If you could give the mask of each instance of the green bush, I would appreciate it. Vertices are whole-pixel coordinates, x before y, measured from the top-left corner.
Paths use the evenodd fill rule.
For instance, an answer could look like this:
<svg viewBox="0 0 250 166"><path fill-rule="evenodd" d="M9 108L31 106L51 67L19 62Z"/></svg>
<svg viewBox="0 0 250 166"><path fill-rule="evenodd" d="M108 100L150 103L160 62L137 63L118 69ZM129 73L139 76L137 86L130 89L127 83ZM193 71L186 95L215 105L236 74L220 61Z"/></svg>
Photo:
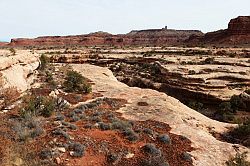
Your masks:
<svg viewBox="0 0 250 166"><path fill-rule="evenodd" d="M229 132L230 137L231 136L239 142L248 147L250 147L250 145L249 141L247 141L250 137L250 119L247 120L247 121L242 124L241 124L236 128Z"/></svg>
<svg viewBox="0 0 250 166"><path fill-rule="evenodd" d="M55 102L53 99L45 97L40 96L36 97L32 96L26 96L24 100L24 102L26 102L27 103L25 107L22 108L19 112L21 117L26 118L26 117L39 116L50 117L54 111L55 107Z"/></svg>
<svg viewBox="0 0 250 166"><path fill-rule="evenodd" d="M46 55L42 54L40 58L40 64L41 62L39 69L41 70L45 70L49 63L49 59Z"/></svg>
<svg viewBox="0 0 250 166"><path fill-rule="evenodd" d="M224 102L220 104L219 107L219 111L218 109L215 113L215 118L220 121L229 122L234 120L234 111L231 106L231 103L229 102Z"/></svg>
<svg viewBox="0 0 250 166"><path fill-rule="evenodd" d="M231 106L232 108L235 112L239 110L243 110L246 109L246 104L240 96L235 95L233 96L232 96L230 100Z"/></svg>
<svg viewBox="0 0 250 166"><path fill-rule="evenodd" d="M214 57L209 57L204 60L205 64L213 64L215 59Z"/></svg>
<svg viewBox="0 0 250 166"><path fill-rule="evenodd" d="M247 152L245 152L241 154L239 153L237 153L235 157L232 158L228 161L226 163L227 166L250 166L250 162L246 160L247 154Z"/></svg>
<svg viewBox="0 0 250 166"><path fill-rule="evenodd" d="M66 79L64 83L65 90L68 92L81 92L90 93L92 90L91 86L81 74L75 71L68 71L67 74Z"/></svg>

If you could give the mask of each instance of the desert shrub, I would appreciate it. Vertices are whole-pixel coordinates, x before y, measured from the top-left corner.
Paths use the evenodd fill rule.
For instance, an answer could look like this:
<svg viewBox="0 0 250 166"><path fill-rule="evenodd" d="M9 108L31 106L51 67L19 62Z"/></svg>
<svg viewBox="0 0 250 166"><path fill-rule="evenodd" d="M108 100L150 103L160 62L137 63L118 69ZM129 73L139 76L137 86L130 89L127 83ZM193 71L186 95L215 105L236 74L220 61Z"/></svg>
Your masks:
<svg viewBox="0 0 250 166"><path fill-rule="evenodd" d="M124 130L123 133L123 135L127 138L125 139L129 139L128 140L133 142L138 140L139 138L138 134L136 133L131 129L128 128Z"/></svg>
<svg viewBox="0 0 250 166"><path fill-rule="evenodd" d="M55 117L55 121L63 121L65 118L65 116L61 114L59 114Z"/></svg>
<svg viewBox="0 0 250 166"><path fill-rule="evenodd" d="M158 138L159 141L165 144L171 144L171 138L166 134L161 134L163 135L159 135Z"/></svg>
<svg viewBox="0 0 250 166"><path fill-rule="evenodd" d="M40 136L42 133L43 135L43 130L42 123L37 119L30 117L26 117L28 118L22 119L19 121L14 123L12 127L15 132L16 136L16 138L20 141L25 141L29 139L30 138L34 138Z"/></svg>
<svg viewBox="0 0 250 166"><path fill-rule="evenodd" d="M54 99L48 98L50 97L46 97L38 96L39 97L31 96L28 96L24 97L24 102L27 103L25 107L22 108L19 112L21 116L21 117L34 116L39 116L50 117L54 111L55 107L55 103Z"/></svg>
<svg viewBox="0 0 250 166"><path fill-rule="evenodd" d="M2 99L3 100L2 107L6 107L7 106L18 99L20 95L19 90L18 92L17 88L13 87L9 87L9 88L2 89L0 92L0 99Z"/></svg>
<svg viewBox="0 0 250 166"><path fill-rule="evenodd" d="M231 106L234 111L242 110L243 108L243 110L246 109L246 104L240 96L235 95L233 96L232 96L230 100Z"/></svg>
<svg viewBox="0 0 250 166"><path fill-rule="evenodd" d="M53 155L52 150L46 149L45 149L41 151L39 155L41 159L45 160L43 159L49 159L53 157Z"/></svg>
<svg viewBox="0 0 250 166"><path fill-rule="evenodd" d="M47 71L46 72L46 76L45 80L48 84L49 83L50 86L51 84L51 88L55 89L57 84L56 83L51 72Z"/></svg>
<svg viewBox="0 0 250 166"><path fill-rule="evenodd" d="M74 152L70 154L71 156L76 157L82 157L84 155L85 149L85 148L82 144L78 143L72 143L69 145L69 149L73 151Z"/></svg>
<svg viewBox="0 0 250 166"><path fill-rule="evenodd" d="M237 56L238 55L234 52L235 53L229 53L229 57L233 58Z"/></svg>
<svg viewBox="0 0 250 166"><path fill-rule="evenodd" d="M187 104L189 105L187 106L193 109L198 111L202 110L204 105L202 105L204 104L196 101L191 101Z"/></svg>
<svg viewBox="0 0 250 166"><path fill-rule="evenodd" d="M67 74L66 79L64 83L64 86L67 92L81 92L90 93L92 90L91 86L81 74L75 71L68 71Z"/></svg>
<svg viewBox="0 0 250 166"><path fill-rule="evenodd" d="M213 64L215 59L214 57L209 57L205 59L204 62L206 64Z"/></svg>
<svg viewBox="0 0 250 166"><path fill-rule="evenodd" d="M45 117L50 117L54 111L55 107L55 103L53 99L45 98L43 102L44 107L43 108L42 110L41 108L41 115Z"/></svg>
<svg viewBox="0 0 250 166"><path fill-rule="evenodd" d="M182 152L181 158L186 161L192 161L192 155L188 154L190 153L185 152L183 154Z"/></svg>
<svg viewBox="0 0 250 166"><path fill-rule="evenodd" d="M70 138L69 134L65 131L61 129L55 129L52 133L55 135L61 136L65 138L66 139L70 139Z"/></svg>
<svg viewBox="0 0 250 166"><path fill-rule="evenodd" d="M241 143L246 146L249 147L250 147L250 141L249 143L250 133L250 119L247 120L247 121L242 124L241 124L236 128L230 131L228 134L229 135L237 142Z"/></svg>
<svg viewBox="0 0 250 166"><path fill-rule="evenodd" d="M49 58L44 54L43 53L40 57L40 65L39 69L41 70L45 70L49 63Z"/></svg>
<svg viewBox="0 0 250 166"><path fill-rule="evenodd" d="M215 119L216 119L220 121L229 122L234 120L234 113L232 107L231 109L231 105L230 102L224 102L220 104L219 107L219 108L214 114Z"/></svg>
<svg viewBox="0 0 250 166"><path fill-rule="evenodd" d="M233 157L227 161L226 160L226 165L229 166L250 166L250 162L249 161L248 162L246 158L247 156L247 152L241 153L237 152L235 156L236 157Z"/></svg>
<svg viewBox="0 0 250 166"><path fill-rule="evenodd" d="M147 144L143 146L143 150L147 153L151 155L159 155L160 156L161 155L161 151L157 148L156 148L155 144Z"/></svg>
<svg viewBox="0 0 250 166"><path fill-rule="evenodd" d="M76 130L77 128L78 127L74 124L68 122L64 122L63 120L62 125L63 125L68 128L72 130Z"/></svg>
<svg viewBox="0 0 250 166"><path fill-rule="evenodd" d="M131 128L132 126L129 122L120 120L114 120L111 125L112 127L112 129L124 130L128 128Z"/></svg>
<svg viewBox="0 0 250 166"><path fill-rule="evenodd" d="M76 122L80 120L79 116L75 115L71 117L73 118L69 121L73 122Z"/></svg>
<svg viewBox="0 0 250 166"><path fill-rule="evenodd" d="M146 159L142 159L142 162L141 160L139 166L169 166L169 164L166 160L165 162L165 159L161 156L157 157L151 157Z"/></svg>
<svg viewBox="0 0 250 166"><path fill-rule="evenodd" d="M190 70L188 71L189 75L193 75L197 73L193 70Z"/></svg>
<svg viewBox="0 0 250 166"><path fill-rule="evenodd" d="M118 154L110 153L112 154L108 154L107 157L107 161L111 163L113 163L119 159L119 155Z"/></svg>
<svg viewBox="0 0 250 166"><path fill-rule="evenodd" d="M111 129L111 125L110 124L106 124L106 123L101 122L99 123L98 124L99 128L102 130L110 130Z"/></svg>
<svg viewBox="0 0 250 166"><path fill-rule="evenodd" d="M143 132L150 135L154 135L154 131L148 128L144 128L146 129L143 129Z"/></svg>
<svg viewBox="0 0 250 166"><path fill-rule="evenodd" d="M221 111L226 112L233 112L233 110L231 106L231 103L229 102L224 102L220 104L219 107Z"/></svg>

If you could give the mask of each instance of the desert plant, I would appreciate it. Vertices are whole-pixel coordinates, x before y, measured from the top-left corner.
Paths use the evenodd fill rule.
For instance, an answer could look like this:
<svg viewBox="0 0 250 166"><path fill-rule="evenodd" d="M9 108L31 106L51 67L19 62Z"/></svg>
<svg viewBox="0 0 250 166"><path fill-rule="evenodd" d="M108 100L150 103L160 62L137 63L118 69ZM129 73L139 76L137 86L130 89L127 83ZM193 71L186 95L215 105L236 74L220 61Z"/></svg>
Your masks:
<svg viewBox="0 0 250 166"><path fill-rule="evenodd" d="M91 86L83 76L79 73L75 71L68 71L67 74L66 79L64 83L64 88L65 86L66 91L71 92L81 92L90 93L92 90Z"/></svg>
<svg viewBox="0 0 250 166"><path fill-rule="evenodd" d="M73 151L70 155L74 157L82 157L84 155L85 149L85 148L82 144L78 143L71 143L69 147L72 151L73 149Z"/></svg>
<svg viewBox="0 0 250 166"><path fill-rule="evenodd" d="M123 135L127 138L125 139L129 139L128 140L133 142L138 140L139 138L138 134L136 133L131 129L128 128L124 130L123 133Z"/></svg>
<svg viewBox="0 0 250 166"><path fill-rule="evenodd" d="M111 125L110 124L106 124L106 123L101 122L99 123L98 124L99 128L102 130L110 130L111 129Z"/></svg>
<svg viewBox="0 0 250 166"><path fill-rule="evenodd" d="M237 111L243 109L243 110L246 109L246 104L240 96L234 95L233 95L230 100L231 106L234 111Z"/></svg>
<svg viewBox="0 0 250 166"><path fill-rule="evenodd" d="M237 142L243 143L245 146L250 147L250 142L248 141L247 141L250 137L250 119L247 120L247 121L242 124L241 124L236 128L230 131L228 134L234 138L236 141L237 139Z"/></svg>
<svg viewBox="0 0 250 166"><path fill-rule="evenodd" d="M39 69L41 70L45 70L46 66L47 67L49 63L49 58L44 54L43 53L40 57L40 65Z"/></svg>
<svg viewBox="0 0 250 166"><path fill-rule="evenodd" d="M247 152L241 153L237 152L235 156L235 157L230 158L227 162L226 160L226 165L229 166L250 166L250 162L249 161L248 162L246 158L247 156Z"/></svg>
<svg viewBox="0 0 250 166"><path fill-rule="evenodd" d="M53 99L45 98L43 102L44 107L41 109L41 115L45 117L50 117L54 111L55 107L55 101Z"/></svg>
<svg viewBox="0 0 250 166"><path fill-rule="evenodd" d="M33 96L25 96L24 99L25 104L26 102L26 106L23 107L19 112L20 116L24 118L28 116L39 116L50 117L54 111L55 107L55 101L52 99L48 97L44 97L40 96L37 97Z"/></svg>
<svg viewBox="0 0 250 166"><path fill-rule="evenodd" d="M16 87L10 87L0 90L0 99L2 99L3 100L2 107L6 107L7 106L18 99L20 95L20 92L18 91Z"/></svg>
<svg viewBox="0 0 250 166"><path fill-rule="evenodd" d="M190 153L185 152L183 154L182 152L181 158L186 161L192 161L192 155L188 154Z"/></svg>
<svg viewBox="0 0 250 166"><path fill-rule="evenodd" d="M163 135L159 135L158 138L159 141L165 144L171 144L171 138L166 134L161 134Z"/></svg>
<svg viewBox="0 0 250 166"><path fill-rule="evenodd" d="M214 57L209 57L205 59L204 62L206 64L213 64L215 59Z"/></svg>
<svg viewBox="0 0 250 166"><path fill-rule="evenodd" d="M202 105L204 104L197 101L191 101L188 103L188 107L189 107L195 110L200 111L202 110L204 105Z"/></svg>
<svg viewBox="0 0 250 166"><path fill-rule="evenodd" d="M159 155L160 156L161 155L161 151L157 148L156 148L155 144L146 144L143 146L143 150L147 153L153 155Z"/></svg>

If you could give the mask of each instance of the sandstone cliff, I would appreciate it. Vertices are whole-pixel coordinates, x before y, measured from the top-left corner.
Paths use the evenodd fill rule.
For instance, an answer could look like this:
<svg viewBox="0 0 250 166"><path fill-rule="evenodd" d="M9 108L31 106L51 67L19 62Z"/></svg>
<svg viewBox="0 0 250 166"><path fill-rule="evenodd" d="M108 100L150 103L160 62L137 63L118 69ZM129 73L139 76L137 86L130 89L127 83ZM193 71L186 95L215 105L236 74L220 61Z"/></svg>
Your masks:
<svg viewBox="0 0 250 166"><path fill-rule="evenodd" d="M250 43L250 16L240 16L234 19L233 19L229 22L228 29L211 32L208 33L203 36L191 36L187 42L188 43L193 43L197 44L201 43L206 44L212 44L231 45L249 45Z"/></svg>
<svg viewBox="0 0 250 166"><path fill-rule="evenodd" d="M187 39L192 35L202 35L202 31L188 30L179 30L157 29L152 29L154 30L149 30L133 31L127 34L119 35L114 35L107 33L101 32L93 33L85 35L67 36L52 36L40 37L33 39L12 39L9 45L12 46L61 46L80 45L84 46L105 45L113 45L117 46L124 45L153 45L151 46L158 45L174 45L182 43L183 41Z"/></svg>
<svg viewBox="0 0 250 166"><path fill-rule="evenodd" d="M38 56L35 54L31 54L29 51L19 50L16 55L10 56L8 54L9 50L0 50L0 78L3 85L0 86L0 90L2 88L13 87L17 87L17 89L23 92L27 90L30 86L30 85L33 81L33 75L36 69L38 68L39 64Z"/></svg>

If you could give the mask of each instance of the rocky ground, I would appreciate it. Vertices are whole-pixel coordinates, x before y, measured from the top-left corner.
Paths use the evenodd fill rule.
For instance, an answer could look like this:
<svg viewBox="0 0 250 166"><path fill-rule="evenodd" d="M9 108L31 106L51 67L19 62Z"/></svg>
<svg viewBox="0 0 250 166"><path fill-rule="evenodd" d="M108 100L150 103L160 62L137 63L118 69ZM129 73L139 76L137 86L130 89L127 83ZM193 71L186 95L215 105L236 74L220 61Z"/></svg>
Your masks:
<svg viewBox="0 0 250 166"><path fill-rule="evenodd" d="M81 48L18 50L0 50L1 88L16 87L19 91L7 91L8 96L13 96L11 102L2 101L1 122L1 143L0 150L1 156L0 161L1 165L84 165L88 166L105 165L169 165L173 166L180 165L196 165L205 166L222 165L238 151L243 152L250 152L249 148L238 144L228 143L214 136L224 133L237 125L213 120L199 113L199 111L206 115L210 115L218 109L218 103L228 101L234 95L240 96L246 100L249 95L245 92L249 87L250 74L249 67L249 49L183 48L121 48L101 47ZM87 82L92 85L92 93L67 93L63 86L67 70L74 70L86 77ZM38 95L49 99L40 105L38 109L44 110L44 106L49 105L52 99L55 103L55 107L50 116L44 114L24 116L20 110L29 106L30 101L34 100ZM42 54L47 55L52 63L46 67L46 71L37 70L39 63L39 58ZM183 104L192 101L202 103L204 108L196 111ZM238 110L237 113L246 118L250 116L246 106L246 110ZM235 119L241 116L235 114Z"/></svg>

